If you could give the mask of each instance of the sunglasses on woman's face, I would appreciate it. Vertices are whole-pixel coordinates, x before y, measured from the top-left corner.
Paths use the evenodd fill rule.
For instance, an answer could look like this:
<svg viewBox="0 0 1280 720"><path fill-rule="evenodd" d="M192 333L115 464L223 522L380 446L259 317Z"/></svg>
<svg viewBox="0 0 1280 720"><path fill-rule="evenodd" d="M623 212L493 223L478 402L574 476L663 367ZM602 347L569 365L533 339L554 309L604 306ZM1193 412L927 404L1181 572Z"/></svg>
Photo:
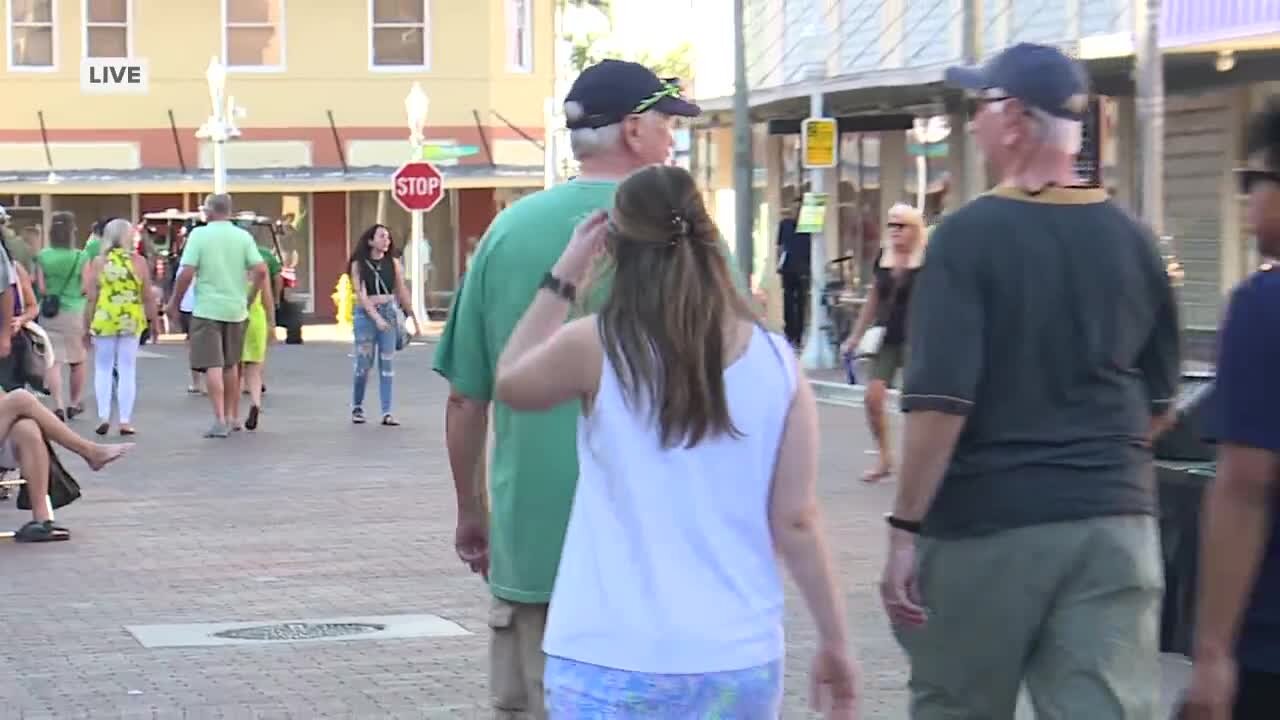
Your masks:
<svg viewBox="0 0 1280 720"><path fill-rule="evenodd" d="M1241 193L1246 195L1251 193L1259 183L1269 183L1275 185L1280 186L1280 172L1258 169L1241 169L1236 171L1237 176Z"/></svg>

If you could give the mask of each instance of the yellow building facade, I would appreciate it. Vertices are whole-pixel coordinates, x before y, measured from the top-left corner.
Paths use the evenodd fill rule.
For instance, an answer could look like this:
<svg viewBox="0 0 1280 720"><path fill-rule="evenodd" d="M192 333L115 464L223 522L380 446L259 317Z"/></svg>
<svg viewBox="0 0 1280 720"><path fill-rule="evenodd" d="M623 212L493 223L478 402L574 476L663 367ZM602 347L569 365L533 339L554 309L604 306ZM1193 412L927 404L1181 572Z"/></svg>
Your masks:
<svg viewBox="0 0 1280 720"><path fill-rule="evenodd" d="M236 121L241 134L227 144L224 155L236 208L291 220L286 244L298 257L298 299L317 315L333 315L329 294L343 268L351 239L372 222L386 222L402 244L410 219L388 196L391 171L412 156L404 99L416 81L429 99L425 137L444 173L448 194L425 222L432 264L429 291L446 295L454 287L469 245L506 200L543 184L544 107L554 85L554 0L0 0L4 5L4 102L0 104L0 199L14 228L47 224L52 211L74 211L84 235L92 221L111 216L138 218L148 211L191 208L212 186L213 145L196 135L212 109L205 68L217 57L226 68L226 94L245 110ZM82 89L83 58L127 58L147 63L147 93L91 94Z"/></svg>

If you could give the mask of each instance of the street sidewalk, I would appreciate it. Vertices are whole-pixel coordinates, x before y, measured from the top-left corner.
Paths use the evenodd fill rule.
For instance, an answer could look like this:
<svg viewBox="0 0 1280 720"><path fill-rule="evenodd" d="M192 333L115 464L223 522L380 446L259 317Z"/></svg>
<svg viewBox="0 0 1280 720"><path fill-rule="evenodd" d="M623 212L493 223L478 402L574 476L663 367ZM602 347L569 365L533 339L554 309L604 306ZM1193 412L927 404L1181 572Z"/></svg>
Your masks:
<svg viewBox="0 0 1280 720"><path fill-rule="evenodd" d="M275 345L270 352L262 429L223 440L203 440L209 413L206 398L185 394L187 373L180 344L147 345L139 360L138 447L128 458L97 475L66 453L59 454L84 487L84 498L58 514L74 534L71 542L37 546L0 543L0 606L6 616L0 654L0 720L272 718L446 719L486 718L488 591L457 561L452 549L455 502L442 439L446 384L430 369L432 344L416 344L396 357L396 411L404 427L352 426L349 421L351 363L347 340L324 341L313 330L304 346ZM893 483L868 486L855 480L871 460L860 411L823 406L820 492L836 567L846 592L850 632L863 668L863 718L893 720L906 717L906 666L879 608L876 586L884 551L882 514L892 500ZM144 647L128 628L139 625L240 622L259 624L305 620L428 613L462 627L469 635L310 642L268 642L206 647ZM806 673L815 645L814 629L794 588L788 583L786 720L806 718ZM0 506L0 527L15 528L27 517L8 504ZM85 418L72 424L87 435L94 422ZM377 402L377 381L370 383L367 405Z"/></svg>

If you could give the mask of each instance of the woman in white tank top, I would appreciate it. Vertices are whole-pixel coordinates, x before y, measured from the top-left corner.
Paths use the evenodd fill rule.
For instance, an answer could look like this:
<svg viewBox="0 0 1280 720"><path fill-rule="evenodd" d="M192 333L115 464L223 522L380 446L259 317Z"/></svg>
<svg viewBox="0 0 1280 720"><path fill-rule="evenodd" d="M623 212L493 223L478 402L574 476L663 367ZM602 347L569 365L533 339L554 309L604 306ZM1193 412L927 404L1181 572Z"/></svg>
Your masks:
<svg viewBox="0 0 1280 720"><path fill-rule="evenodd" d="M612 213L597 213L583 222L514 331L498 363L496 398L518 410L537 411L575 400L583 405L578 432L579 477L545 631L545 697L549 718L777 718L781 704L784 594L776 557L780 554L795 578L819 629L820 647L812 669L814 707L843 720L854 718L855 668L848 654L842 596L831 568L816 498L817 412L813 395L784 339L760 328L733 283L719 237L689 174L678 167L653 166L634 173L619 186ZM566 323L580 281L601 251L614 266L601 311Z"/></svg>

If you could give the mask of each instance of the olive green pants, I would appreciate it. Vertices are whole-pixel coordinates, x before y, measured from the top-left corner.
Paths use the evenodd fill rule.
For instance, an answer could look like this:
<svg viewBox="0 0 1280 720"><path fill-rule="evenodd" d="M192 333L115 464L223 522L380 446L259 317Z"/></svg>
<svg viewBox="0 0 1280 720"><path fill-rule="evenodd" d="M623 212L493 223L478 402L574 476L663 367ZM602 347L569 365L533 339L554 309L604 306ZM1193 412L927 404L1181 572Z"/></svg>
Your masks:
<svg viewBox="0 0 1280 720"><path fill-rule="evenodd" d="M1025 683L1039 720L1156 720L1160 700L1159 623L1163 584L1163 570L1156 520L1147 516L1110 516L1080 521L1029 526L982 537L955 540L919 539L917 558L920 593L929 615L924 627L894 629L910 660L911 719L916 720L1013 720L1020 688Z"/></svg>

